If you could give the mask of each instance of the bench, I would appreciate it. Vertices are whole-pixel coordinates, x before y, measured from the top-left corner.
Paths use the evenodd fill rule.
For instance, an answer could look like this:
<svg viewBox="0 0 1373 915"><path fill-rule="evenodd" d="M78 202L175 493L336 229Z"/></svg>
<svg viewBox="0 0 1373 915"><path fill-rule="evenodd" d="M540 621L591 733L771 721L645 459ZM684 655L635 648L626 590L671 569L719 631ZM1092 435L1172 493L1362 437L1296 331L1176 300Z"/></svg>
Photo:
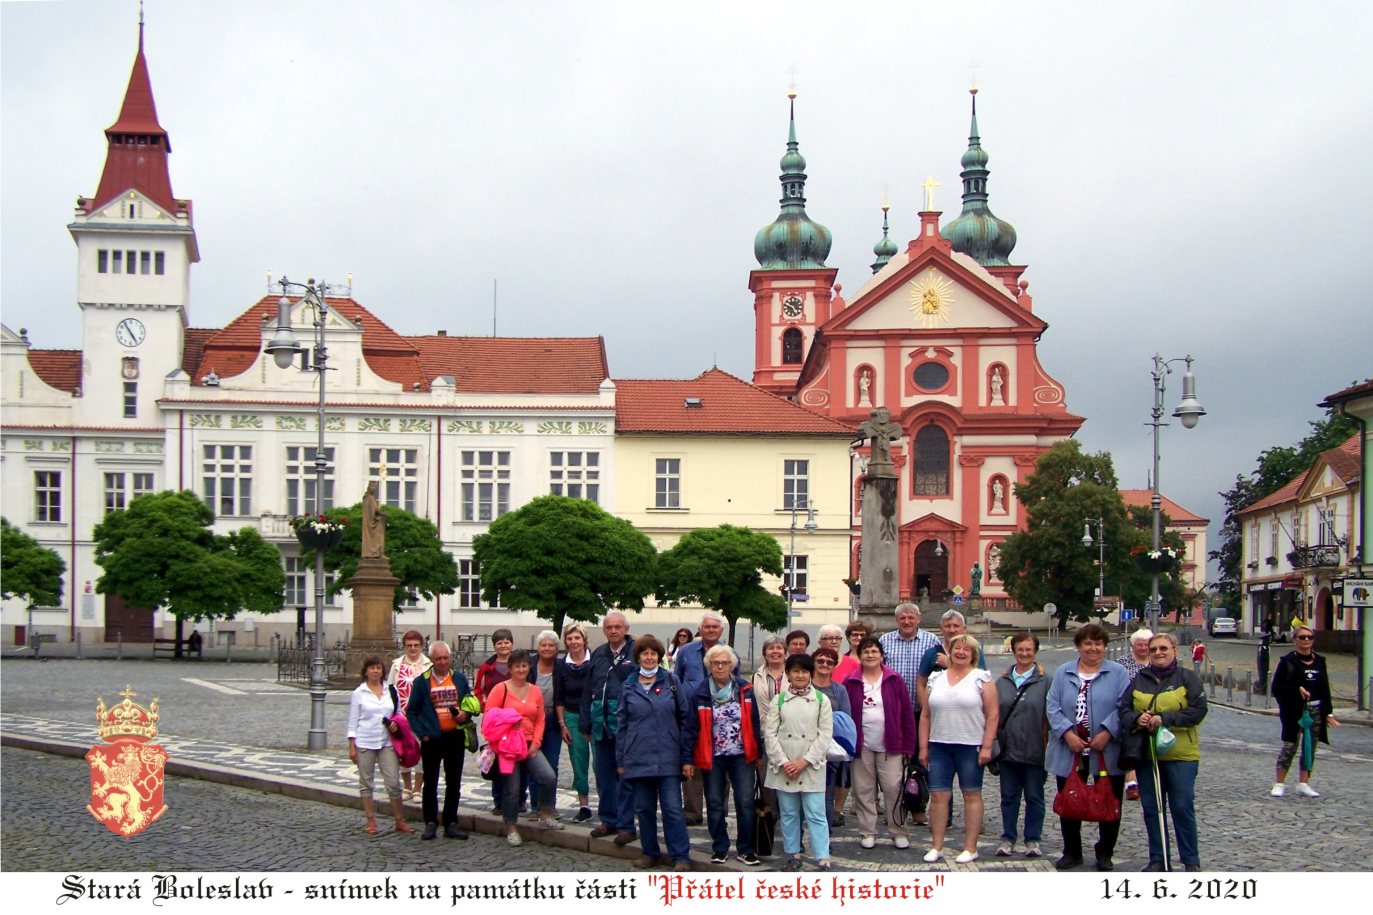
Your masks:
<svg viewBox="0 0 1373 915"><path fill-rule="evenodd" d="M177 639L171 638L155 638L153 641L153 655L154 659L161 657L176 658Z"/></svg>

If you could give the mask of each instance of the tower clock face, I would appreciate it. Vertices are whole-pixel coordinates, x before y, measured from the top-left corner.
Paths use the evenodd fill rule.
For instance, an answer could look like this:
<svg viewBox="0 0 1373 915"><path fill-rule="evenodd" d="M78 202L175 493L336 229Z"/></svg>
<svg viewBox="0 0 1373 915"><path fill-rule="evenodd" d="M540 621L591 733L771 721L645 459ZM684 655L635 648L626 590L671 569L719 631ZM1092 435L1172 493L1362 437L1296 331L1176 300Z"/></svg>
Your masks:
<svg viewBox="0 0 1373 915"><path fill-rule="evenodd" d="M794 318L800 316L803 310L804 304L802 299L795 295L790 295L783 301L783 312L785 316Z"/></svg>
<svg viewBox="0 0 1373 915"><path fill-rule="evenodd" d="M143 342L146 332L144 325L136 318L127 318L119 322L116 328L116 337L119 343L127 347L135 347Z"/></svg>

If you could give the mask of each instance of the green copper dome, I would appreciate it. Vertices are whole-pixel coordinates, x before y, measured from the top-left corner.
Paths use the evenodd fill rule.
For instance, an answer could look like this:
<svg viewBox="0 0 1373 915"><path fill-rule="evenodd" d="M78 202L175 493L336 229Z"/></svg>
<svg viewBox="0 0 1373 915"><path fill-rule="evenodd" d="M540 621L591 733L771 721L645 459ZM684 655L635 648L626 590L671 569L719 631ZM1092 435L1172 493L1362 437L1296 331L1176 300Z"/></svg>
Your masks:
<svg viewBox="0 0 1373 915"><path fill-rule="evenodd" d="M805 211L805 158L800 154L795 127L793 94L787 150L780 162L783 193L780 214L772 223L759 230L755 238L755 256L763 270L807 269L825 267L825 259L831 250L832 236L827 228L810 220Z"/></svg>
<svg viewBox="0 0 1373 915"><path fill-rule="evenodd" d="M942 236L950 242L954 250L972 256L981 266L1010 266L1009 257L1018 239L1013 225L993 215L987 204L988 155L981 146L976 114L976 89L972 89L972 116L968 150L961 156L963 191L963 206L961 214L941 230Z"/></svg>
<svg viewBox="0 0 1373 915"><path fill-rule="evenodd" d="M889 205L884 202L882 207L883 217L882 237L873 249L876 259L871 266L872 272L876 275L898 252L898 246L889 237L889 230L888 215Z"/></svg>

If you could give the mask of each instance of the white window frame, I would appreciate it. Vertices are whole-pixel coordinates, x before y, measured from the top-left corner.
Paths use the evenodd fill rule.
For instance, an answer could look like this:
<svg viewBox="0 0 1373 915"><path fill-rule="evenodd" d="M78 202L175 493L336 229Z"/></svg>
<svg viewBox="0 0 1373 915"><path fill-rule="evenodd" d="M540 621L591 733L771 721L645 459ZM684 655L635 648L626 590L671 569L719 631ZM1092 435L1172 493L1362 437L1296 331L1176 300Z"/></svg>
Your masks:
<svg viewBox="0 0 1373 915"><path fill-rule="evenodd" d="M557 450L550 452L549 486L551 494L583 499L599 504L600 472L600 450Z"/></svg>
<svg viewBox="0 0 1373 915"><path fill-rule="evenodd" d="M316 499L315 456L318 450L318 445L286 445L284 473L286 504L286 513L291 516L320 514L334 508L334 485L335 447L326 445L324 449L325 468L323 500Z"/></svg>
<svg viewBox="0 0 1373 915"><path fill-rule="evenodd" d="M808 554L786 554L783 558L783 581L790 589L792 594L808 594L808 579L809 575ZM795 570L794 577L792 571L794 566Z"/></svg>
<svg viewBox="0 0 1373 915"><path fill-rule="evenodd" d="M655 457L655 484L654 505L655 509L668 510L681 509L681 457Z"/></svg>
<svg viewBox="0 0 1373 915"><path fill-rule="evenodd" d="M368 447L369 481L378 482L379 500L386 506L399 508L417 515L417 498L419 474L419 448L385 445ZM381 467L385 469L384 475L380 471Z"/></svg>
<svg viewBox="0 0 1373 915"><path fill-rule="evenodd" d="M783 460L783 510L804 509L809 507L809 459L787 458Z"/></svg>
<svg viewBox="0 0 1373 915"><path fill-rule="evenodd" d="M35 470L34 475L34 518L36 523L62 523L62 470Z"/></svg>
<svg viewBox="0 0 1373 915"><path fill-rule="evenodd" d="M460 453L460 480L461 520L465 522L489 522L509 512L510 506L511 451L495 449L463 449Z"/></svg>
<svg viewBox="0 0 1373 915"><path fill-rule="evenodd" d="M217 517L250 517L252 513L253 444L242 444L204 443L201 452L202 493L205 500ZM233 510L223 511L226 506ZM226 491L226 484L232 484Z"/></svg>
<svg viewBox="0 0 1373 915"><path fill-rule="evenodd" d="M132 489L129 500L156 492L156 485L155 474L151 472L135 472L131 473L132 481Z"/></svg>
<svg viewBox="0 0 1373 915"><path fill-rule="evenodd" d="M299 556L284 556L285 585L283 606L288 607L311 607L313 602L309 586L308 574L309 570Z"/></svg>
<svg viewBox="0 0 1373 915"><path fill-rule="evenodd" d="M104 514L108 515L115 511L124 510L127 506L126 474L122 472L103 472L104 488Z"/></svg>

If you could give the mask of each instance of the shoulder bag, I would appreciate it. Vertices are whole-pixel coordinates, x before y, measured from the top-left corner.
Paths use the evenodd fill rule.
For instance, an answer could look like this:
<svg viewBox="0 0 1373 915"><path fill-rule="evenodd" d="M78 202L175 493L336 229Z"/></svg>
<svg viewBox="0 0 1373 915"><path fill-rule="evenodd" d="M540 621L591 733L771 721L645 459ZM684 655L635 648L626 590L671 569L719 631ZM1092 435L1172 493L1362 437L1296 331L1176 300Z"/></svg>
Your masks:
<svg viewBox="0 0 1373 915"><path fill-rule="evenodd" d="M1089 786L1082 777L1080 764L1075 764L1062 789L1057 793L1053 805L1053 811L1062 818L1090 822L1114 822L1120 819L1120 800L1115 796L1105 764L1104 755L1098 753L1100 764L1096 781Z"/></svg>

